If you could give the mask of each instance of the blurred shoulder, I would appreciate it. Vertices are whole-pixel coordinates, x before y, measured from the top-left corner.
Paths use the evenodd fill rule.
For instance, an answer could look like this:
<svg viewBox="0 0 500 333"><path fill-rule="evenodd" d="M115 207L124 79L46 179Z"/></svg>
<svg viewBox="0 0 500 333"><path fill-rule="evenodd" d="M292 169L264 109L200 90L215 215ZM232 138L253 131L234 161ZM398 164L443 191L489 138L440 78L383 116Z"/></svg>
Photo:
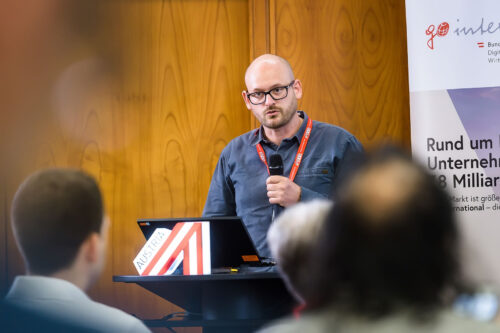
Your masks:
<svg viewBox="0 0 500 333"><path fill-rule="evenodd" d="M135 317L119 309L97 302L93 302L92 310L89 312L89 316L88 320L92 320L92 316L95 323L99 323L96 326L103 329L103 331L108 331L110 332L114 330L124 332L150 332L148 328L144 325L142 321ZM93 313L93 316L90 314Z"/></svg>
<svg viewBox="0 0 500 333"><path fill-rule="evenodd" d="M332 318L327 318L324 313L311 313L303 316L299 319L296 319L291 317L283 319L273 322L267 326L258 331L258 333L297 333L302 332L315 333L319 333L330 332L329 328L333 322Z"/></svg>

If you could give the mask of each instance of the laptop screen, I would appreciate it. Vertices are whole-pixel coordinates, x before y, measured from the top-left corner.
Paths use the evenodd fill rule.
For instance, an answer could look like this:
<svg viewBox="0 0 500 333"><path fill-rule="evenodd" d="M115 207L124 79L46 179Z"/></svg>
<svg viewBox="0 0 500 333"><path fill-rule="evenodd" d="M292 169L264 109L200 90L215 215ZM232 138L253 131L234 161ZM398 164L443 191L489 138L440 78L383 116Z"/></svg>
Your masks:
<svg viewBox="0 0 500 333"><path fill-rule="evenodd" d="M233 267L238 267L243 264L258 264L260 260L255 247L251 240L247 230L240 217L203 217L201 218L186 218L164 219L141 219L136 222L147 240L152 235L156 228L166 228L172 230L177 223L184 222L209 222L210 236L210 256L212 268Z"/></svg>

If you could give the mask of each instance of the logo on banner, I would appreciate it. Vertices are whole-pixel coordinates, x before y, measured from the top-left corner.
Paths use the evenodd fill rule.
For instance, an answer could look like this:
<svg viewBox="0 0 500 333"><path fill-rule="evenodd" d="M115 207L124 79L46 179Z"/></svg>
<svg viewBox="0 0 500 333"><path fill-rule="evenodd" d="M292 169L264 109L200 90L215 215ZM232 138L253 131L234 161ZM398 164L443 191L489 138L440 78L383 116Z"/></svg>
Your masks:
<svg viewBox="0 0 500 333"><path fill-rule="evenodd" d="M181 222L176 224L172 230L161 228L156 229L134 260L134 265L140 275L169 275L175 272L182 262L183 264L183 274L187 275L210 274L211 270L210 253L210 239L209 222Z"/></svg>
<svg viewBox="0 0 500 333"><path fill-rule="evenodd" d="M496 22L492 21L486 22L484 16L478 24L462 24L458 18L455 23L453 33L456 37L463 37L479 35L482 36L495 34L500 32L500 22ZM447 36L451 28L448 22L444 21L436 27L434 24L429 25L425 31L425 34L430 37L427 41L428 48L432 50L434 49L434 41L435 37L443 37ZM500 43L496 42L488 42L488 47L498 47ZM479 48L483 48L486 46L484 41L475 42Z"/></svg>
<svg viewBox="0 0 500 333"><path fill-rule="evenodd" d="M448 23L446 22L442 22L442 23L438 25L437 30L435 26L436 25L430 25L425 32L427 36L430 36L429 40L427 41L427 45L430 49L434 49L434 39L436 36L441 37L443 37L447 35L450 27Z"/></svg>

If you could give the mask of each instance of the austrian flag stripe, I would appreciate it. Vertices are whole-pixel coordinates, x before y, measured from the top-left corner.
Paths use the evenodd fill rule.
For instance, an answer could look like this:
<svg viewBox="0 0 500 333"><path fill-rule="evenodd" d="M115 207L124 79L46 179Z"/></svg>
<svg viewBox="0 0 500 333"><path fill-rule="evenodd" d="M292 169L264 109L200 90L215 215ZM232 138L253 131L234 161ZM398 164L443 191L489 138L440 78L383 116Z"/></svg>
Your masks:
<svg viewBox="0 0 500 333"><path fill-rule="evenodd" d="M158 275L160 270L166 262L169 257L163 258L167 255L166 251L167 246L171 243L173 239L179 239L178 235L180 231L185 225L182 223L177 223L172 230L172 231L167 239L156 253L155 255L141 275L145 276L148 275ZM181 236L183 237L187 231L185 227ZM168 255L169 256L172 254L170 253Z"/></svg>
<svg viewBox="0 0 500 333"><path fill-rule="evenodd" d="M169 236L148 265L141 275L160 275L171 274L175 269L183 258L183 275L210 274L210 251L209 222L180 222L175 225Z"/></svg>
<svg viewBox="0 0 500 333"><path fill-rule="evenodd" d="M195 230L195 227L193 223L186 223L181 229L185 227L187 229L186 233L181 236L179 235L177 239L173 239L171 244L167 244L167 248L165 252L170 254L167 258L165 265L163 265L159 272L154 275L164 275L169 268L182 251L187 248L189 240L193 235ZM188 255L185 250L184 257L184 263L187 259L189 261Z"/></svg>

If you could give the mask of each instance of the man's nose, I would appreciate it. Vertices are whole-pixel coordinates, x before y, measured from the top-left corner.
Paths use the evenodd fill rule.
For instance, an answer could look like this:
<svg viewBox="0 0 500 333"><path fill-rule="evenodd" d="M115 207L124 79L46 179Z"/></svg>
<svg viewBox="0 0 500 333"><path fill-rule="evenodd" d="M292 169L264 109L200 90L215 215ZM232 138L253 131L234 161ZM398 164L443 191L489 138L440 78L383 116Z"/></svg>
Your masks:
<svg viewBox="0 0 500 333"><path fill-rule="evenodd" d="M275 101L270 94L266 94L265 97L264 105L265 104L267 106L274 105L275 103Z"/></svg>

